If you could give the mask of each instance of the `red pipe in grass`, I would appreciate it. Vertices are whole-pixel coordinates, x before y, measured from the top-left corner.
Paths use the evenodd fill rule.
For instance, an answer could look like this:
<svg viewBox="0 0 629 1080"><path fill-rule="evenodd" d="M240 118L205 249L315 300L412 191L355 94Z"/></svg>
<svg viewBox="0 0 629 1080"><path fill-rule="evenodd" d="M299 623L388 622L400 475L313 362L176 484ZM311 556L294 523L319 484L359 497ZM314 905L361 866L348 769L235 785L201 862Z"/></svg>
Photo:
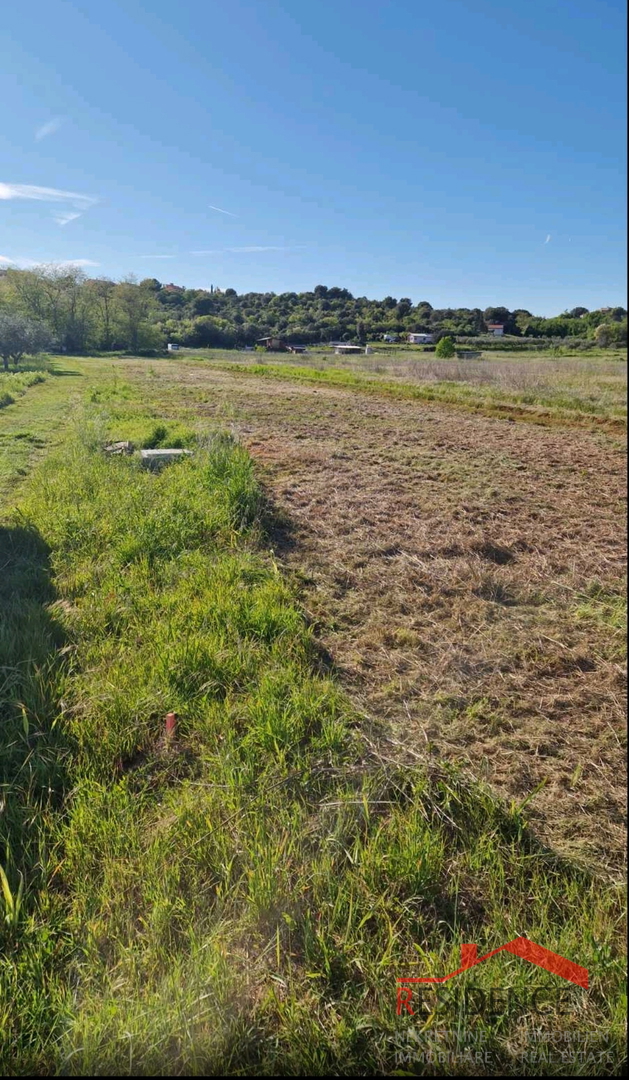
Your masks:
<svg viewBox="0 0 629 1080"><path fill-rule="evenodd" d="M170 738L174 735L176 731L177 719L177 714L173 712L169 712L166 716L165 721L165 730L166 736Z"/></svg>

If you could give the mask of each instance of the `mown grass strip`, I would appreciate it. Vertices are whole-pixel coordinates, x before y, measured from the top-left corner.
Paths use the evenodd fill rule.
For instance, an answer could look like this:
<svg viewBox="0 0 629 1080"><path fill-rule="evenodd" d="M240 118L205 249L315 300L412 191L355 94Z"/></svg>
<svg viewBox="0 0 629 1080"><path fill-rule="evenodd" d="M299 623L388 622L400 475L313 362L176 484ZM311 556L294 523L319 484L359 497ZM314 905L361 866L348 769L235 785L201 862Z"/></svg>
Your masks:
<svg viewBox="0 0 629 1080"><path fill-rule="evenodd" d="M10 897L20 896L20 909L5 902L0 930L0 1015L3 1027L0 1065L12 1074L206 1075L210 1073L361 1074L394 1070L398 1052L420 1033L424 1052L443 1050L443 1032L483 1040L486 1073L522 1075L519 1047L540 1030L554 1051L565 1050L565 1036L587 1056L570 1071L608 1075L624 1057L622 894L535 845L519 807L507 808L453 770L399 762L365 741L349 704L333 681L318 671L315 642L293 597L264 548L262 497L246 452L226 438L215 437L191 459L153 476L126 459L108 459L85 437L42 465L19 511L2 529L2 726L0 848ZM423 1018L395 1015L396 976L443 974L458 967L461 942L476 942L481 954L521 934L591 969L587 992L504 955L464 977L480 990L502 992L499 1012L477 1012L473 1002L444 993ZM543 986L545 1009L531 1013L530 990ZM177 736L165 737L164 714L179 713ZM450 1075L450 1061L435 1070Z"/></svg>
<svg viewBox="0 0 629 1080"><path fill-rule="evenodd" d="M245 364L209 361L213 366L228 372L290 381L320 383L398 399L441 403L476 413L511 420L521 420L546 426L557 424L616 432L626 432L626 416L612 415L605 411L598 412L594 404L587 403L566 393L563 397L544 399L535 395L513 394L499 389L449 382L434 383L430 385L413 385L401 382L393 382L374 376L365 376L335 368L319 369L279 363ZM524 397L531 398L529 403L522 402Z"/></svg>

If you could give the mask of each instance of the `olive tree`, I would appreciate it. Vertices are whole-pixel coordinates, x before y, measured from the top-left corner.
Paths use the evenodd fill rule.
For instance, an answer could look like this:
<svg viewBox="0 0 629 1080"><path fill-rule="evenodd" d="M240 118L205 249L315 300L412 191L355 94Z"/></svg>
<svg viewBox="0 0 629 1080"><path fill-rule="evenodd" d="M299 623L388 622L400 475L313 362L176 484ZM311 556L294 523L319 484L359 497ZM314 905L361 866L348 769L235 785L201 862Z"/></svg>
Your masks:
<svg viewBox="0 0 629 1080"><path fill-rule="evenodd" d="M11 360L16 368L24 355L34 355L46 349L50 342L50 333L45 325L21 315L7 312L0 312L0 354L2 358L5 372L9 370L9 364Z"/></svg>

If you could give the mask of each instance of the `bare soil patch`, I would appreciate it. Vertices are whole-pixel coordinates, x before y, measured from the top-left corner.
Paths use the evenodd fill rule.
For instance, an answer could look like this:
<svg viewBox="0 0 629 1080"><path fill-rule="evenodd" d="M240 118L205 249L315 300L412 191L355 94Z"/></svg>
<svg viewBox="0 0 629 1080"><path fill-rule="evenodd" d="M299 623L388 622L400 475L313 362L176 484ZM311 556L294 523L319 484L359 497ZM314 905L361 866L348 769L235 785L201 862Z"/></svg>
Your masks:
<svg viewBox="0 0 629 1080"><path fill-rule="evenodd" d="M456 760L512 800L529 801L526 812L539 835L557 850L614 874L623 860L625 840L624 686L626 675L621 629L615 617L625 581L625 450L620 440L603 433L557 427L550 429L454 411L432 404L380 399L342 389L272 381L179 363L161 365L149 380L140 365L133 368L155 400L169 401L173 410L230 422L256 459L269 494L291 523L289 536L278 536L277 555L302 584L304 602L348 690L375 724L428 756Z"/></svg>

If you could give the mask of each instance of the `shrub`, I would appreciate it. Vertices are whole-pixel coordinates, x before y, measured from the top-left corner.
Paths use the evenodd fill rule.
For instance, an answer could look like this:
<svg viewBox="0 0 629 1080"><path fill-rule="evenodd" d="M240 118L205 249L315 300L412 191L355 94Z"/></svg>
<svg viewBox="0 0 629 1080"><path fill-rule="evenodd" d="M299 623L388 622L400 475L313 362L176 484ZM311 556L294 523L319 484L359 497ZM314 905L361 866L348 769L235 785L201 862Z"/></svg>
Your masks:
<svg viewBox="0 0 629 1080"><path fill-rule="evenodd" d="M455 350L454 343L451 337L448 336L441 338L436 347L436 356L440 358L452 358L455 354Z"/></svg>

